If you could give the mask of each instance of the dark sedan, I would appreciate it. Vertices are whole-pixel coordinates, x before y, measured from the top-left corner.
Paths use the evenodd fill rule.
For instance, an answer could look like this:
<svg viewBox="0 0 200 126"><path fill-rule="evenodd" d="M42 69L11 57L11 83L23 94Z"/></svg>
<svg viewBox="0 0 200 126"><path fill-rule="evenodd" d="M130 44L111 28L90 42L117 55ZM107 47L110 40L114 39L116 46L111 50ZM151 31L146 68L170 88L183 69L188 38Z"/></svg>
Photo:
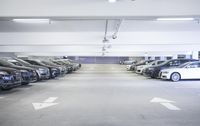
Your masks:
<svg viewBox="0 0 200 126"><path fill-rule="evenodd" d="M26 59L25 61L33 65L37 65L41 66L46 67L49 69L50 73L50 78L54 78L60 75L60 71L59 68L48 65L47 65L43 63L39 60L31 59Z"/></svg>
<svg viewBox="0 0 200 126"><path fill-rule="evenodd" d="M57 60L58 61L54 60L52 62L58 65L62 65L66 66L68 74L69 72L70 74L73 70L73 65L65 63L65 62Z"/></svg>
<svg viewBox="0 0 200 126"><path fill-rule="evenodd" d="M8 60L8 61L14 64L19 66L23 66L30 67L36 70L37 74L38 81L39 80L45 80L49 78L50 78L50 72L48 68L46 67L35 65L33 65L21 59L15 58L11 59Z"/></svg>
<svg viewBox="0 0 200 126"><path fill-rule="evenodd" d="M8 62L9 61L2 60L1 58L0 62L0 66L12 68L19 70L20 70L22 79L22 84L23 84L25 85L30 83L31 82L36 82L37 80L37 74L35 70L29 67L19 66L13 64Z"/></svg>

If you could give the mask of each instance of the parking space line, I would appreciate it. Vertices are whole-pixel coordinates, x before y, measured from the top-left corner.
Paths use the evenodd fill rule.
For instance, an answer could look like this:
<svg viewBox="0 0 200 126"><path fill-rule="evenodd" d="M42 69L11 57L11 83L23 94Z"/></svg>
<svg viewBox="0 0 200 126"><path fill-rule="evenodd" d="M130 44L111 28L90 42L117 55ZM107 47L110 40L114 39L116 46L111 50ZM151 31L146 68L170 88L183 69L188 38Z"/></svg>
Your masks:
<svg viewBox="0 0 200 126"><path fill-rule="evenodd" d="M58 97L49 97L49 98L44 101L44 102L49 103L51 103L55 101Z"/></svg>
<svg viewBox="0 0 200 126"><path fill-rule="evenodd" d="M154 98L149 102L155 103L159 103L165 107L170 110L177 110L175 111L180 110L181 110L181 109L171 103L175 103L175 101L173 101L161 98L156 97Z"/></svg>
<svg viewBox="0 0 200 126"><path fill-rule="evenodd" d="M161 104L170 110L181 110L181 109L170 103L159 103Z"/></svg>
<svg viewBox="0 0 200 126"><path fill-rule="evenodd" d="M53 106L58 105L58 103L52 103L59 97L49 97L49 98L43 101L44 102L36 103L32 103L33 106L35 110L38 110L46 108Z"/></svg>

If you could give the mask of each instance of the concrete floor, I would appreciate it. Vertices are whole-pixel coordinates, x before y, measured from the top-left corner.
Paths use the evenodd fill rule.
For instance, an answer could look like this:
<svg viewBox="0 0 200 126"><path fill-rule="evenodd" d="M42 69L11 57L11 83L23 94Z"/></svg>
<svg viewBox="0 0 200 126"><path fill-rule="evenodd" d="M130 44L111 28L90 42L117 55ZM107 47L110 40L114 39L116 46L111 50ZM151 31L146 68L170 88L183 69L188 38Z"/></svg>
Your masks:
<svg viewBox="0 0 200 126"><path fill-rule="evenodd" d="M17 88L13 90L5 92L0 92L0 126L200 126L200 81L186 81L176 82L162 81L158 79L149 79L125 70L125 66L117 65L84 65L81 69L73 74L68 75L62 78L57 79L44 82L35 83L28 86ZM58 104L45 108L36 111L31 103L42 103L50 97L58 97L53 103L58 103ZM181 110L172 110L168 108L160 103L154 103L150 102L154 97L175 101L169 104L179 108Z"/></svg>

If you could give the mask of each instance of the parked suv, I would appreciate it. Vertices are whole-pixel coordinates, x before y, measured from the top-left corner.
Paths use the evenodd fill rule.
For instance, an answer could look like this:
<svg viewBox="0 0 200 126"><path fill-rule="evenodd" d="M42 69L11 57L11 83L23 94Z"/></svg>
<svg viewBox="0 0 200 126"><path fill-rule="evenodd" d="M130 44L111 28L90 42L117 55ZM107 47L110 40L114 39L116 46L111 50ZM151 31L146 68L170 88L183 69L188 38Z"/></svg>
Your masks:
<svg viewBox="0 0 200 126"><path fill-rule="evenodd" d="M60 72L60 76L61 74L62 76L66 74L67 72L67 70L65 66L59 65L56 64L50 61L48 61L42 60L41 62L47 65L59 68Z"/></svg>
<svg viewBox="0 0 200 126"><path fill-rule="evenodd" d="M25 61L33 65L37 65L41 66L46 67L49 69L50 73L50 78L54 78L60 75L60 71L59 68L48 65L47 65L43 63L39 60L33 59L29 59L25 60Z"/></svg>
<svg viewBox="0 0 200 126"><path fill-rule="evenodd" d="M37 80L37 74L35 70L29 67L19 66L13 64L8 62L9 61L2 60L1 58L0 62L0 66L12 68L19 70L20 70L22 79L21 83L22 81L22 84L27 85L25 84L29 84L29 82L36 82Z"/></svg>
<svg viewBox="0 0 200 126"><path fill-rule="evenodd" d="M40 80L45 80L49 78L50 78L50 73L48 68L46 67L36 65L32 65L29 63L21 59L15 58L10 59L8 60L9 62L14 64L18 66L23 66L33 68L35 70L36 70L37 74L37 78L38 82Z"/></svg>
<svg viewBox="0 0 200 126"><path fill-rule="evenodd" d="M20 71L15 69L4 67L0 67L0 88L3 90L8 90L21 85L21 75Z"/></svg>
<svg viewBox="0 0 200 126"><path fill-rule="evenodd" d="M160 77L161 73L159 72L163 69L174 67L178 67L178 66L187 62L195 61L199 61L198 60L192 59L173 59L171 60L165 61L165 62L159 65L152 66L145 69L144 71L144 75L148 76L152 78L155 78Z"/></svg>
<svg viewBox="0 0 200 126"><path fill-rule="evenodd" d="M66 66L68 74L69 72L70 74L73 70L73 65L65 63L64 61L54 60L52 60L52 62L58 65L62 65Z"/></svg>

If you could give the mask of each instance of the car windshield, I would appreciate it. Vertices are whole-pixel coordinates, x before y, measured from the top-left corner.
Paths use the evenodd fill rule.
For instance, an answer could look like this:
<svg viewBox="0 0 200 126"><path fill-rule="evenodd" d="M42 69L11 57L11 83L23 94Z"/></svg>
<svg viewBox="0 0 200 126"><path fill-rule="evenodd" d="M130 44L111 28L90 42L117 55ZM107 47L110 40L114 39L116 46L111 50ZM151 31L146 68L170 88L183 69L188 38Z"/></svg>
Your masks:
<svg viewBox="0 0 200 126"><path fill-rule="evenodd" d="M165 62L158 64L161 66L166 64L171 60L166 60L168 61L163 61Z"/></svg>
<svg viewBox="0 0 200 126"><path fill-rule="evenodd" d="M0 60L0 65L3 66L15 66L15 65L6 61L2 60Z"/></svg>
<svg viewBox="0 0 200 126"><path fill-rule="evenodd" d="M61 61L55 61L60 65L65 65L67 64Z"/></svg>
<svg viewBox="0 0 200 126"><path fill-rule="evenodd" d="M35 62L34 65L47 65L43 63L39 60L28 60L26 61L32 64L31 62ZM35 64L36 63L38 64Z"/></svg>
<svg viewBox="0 0 200 126"><path fill-rule="evenodd" d="M65 63L68 64L72 64L68 61L64 60L65 61L60 61Z"/></svg>
<svg viewBox="0 0 200 126"><path fill-rule="evenodd" d="M32 65L31 64L25 61L20 59L15 59L22 64L28 65Z"/></svg>
<svg viewBox="0 0 200 126"><path fill-rule="evenodd" d="M41 62L47 65L57 65L49 61L43 61Z"/></svg>
<svg viewBox="0 0 200 126"><path fill-rule="evenodd" d="M183 68L189 64L191 63L189 62L185 62L187 63L182 64L179 66L177 67L179 68Z"/></svg>
<svg viewBox="0 0 200 126"><path fill-rule="evenodd" d="M147 64L150 65L156 64L157 61L154 61L149 63Z"/></svg>
<svg viewBox="0 0 200 126"><path fill-rule="evenodd" d="M15 60L8 60L8 62L18 66L22 66L24 65L19 62Z"/></svg>

